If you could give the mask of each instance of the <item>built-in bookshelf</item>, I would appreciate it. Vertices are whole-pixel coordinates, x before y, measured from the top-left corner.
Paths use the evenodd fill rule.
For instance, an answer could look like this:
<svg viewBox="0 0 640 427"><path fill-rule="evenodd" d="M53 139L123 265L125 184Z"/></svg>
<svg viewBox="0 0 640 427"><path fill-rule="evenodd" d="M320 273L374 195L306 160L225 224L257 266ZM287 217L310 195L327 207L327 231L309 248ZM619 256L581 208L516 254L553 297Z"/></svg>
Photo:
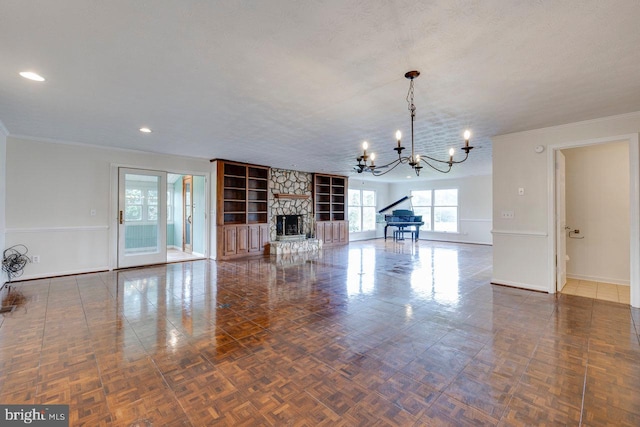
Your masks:
<svg viewBox="0 0 640 427"><path fill-rule="evenodd" d="M316 221L336 221L345 220L345 199L347 179L345 177L316 174L314 176L314 192L315 214Z"/></svg>
<svg viewBox="0 0 640 427"><path fill-rule="evenodd" d="M268 242L268 201L269 167L251 165L221 160L213 160L217 166L217 195L216 199L217 213L217 255L222 259L230 258L255 253L263 253Z"/></svg>
<svg viewBox="0 0 640 427"><path fill-rule="evenodd" d="M236 224L259 224L268 222L268 168L225 162L221 162L222 174L222 219L219 225Z"/></svg>
<svg viewBox="0 0 640 427"><path fill-rule="evenodd" d="M314 203L316 226L316 235L323 240L325 244L344 244L348 243L348 229L346 197L348 182L346 177L332 175L314 174Z"/></svg>

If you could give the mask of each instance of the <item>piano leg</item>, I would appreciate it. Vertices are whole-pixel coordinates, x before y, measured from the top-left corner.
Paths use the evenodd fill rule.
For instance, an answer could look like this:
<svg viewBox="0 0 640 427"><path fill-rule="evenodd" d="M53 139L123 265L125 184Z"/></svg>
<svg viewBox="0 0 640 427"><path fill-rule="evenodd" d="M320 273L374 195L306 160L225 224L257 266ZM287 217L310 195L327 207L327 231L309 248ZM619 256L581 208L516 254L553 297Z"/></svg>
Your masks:
<svg viewBox="0 0 640 427"><path fill-rule="evenodd" d="M385 225L384 230L384 239L386 242L387 236L387 231L388 225Z"/></svg>

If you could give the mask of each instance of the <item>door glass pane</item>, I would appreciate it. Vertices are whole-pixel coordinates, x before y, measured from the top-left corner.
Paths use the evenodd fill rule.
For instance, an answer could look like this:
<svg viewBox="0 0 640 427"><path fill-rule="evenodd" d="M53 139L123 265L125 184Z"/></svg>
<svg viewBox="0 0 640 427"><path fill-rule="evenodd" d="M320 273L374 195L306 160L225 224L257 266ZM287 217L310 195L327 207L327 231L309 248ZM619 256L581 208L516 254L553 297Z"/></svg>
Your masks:
<svg viewBox="0 0 640 427"><path fill-rule="evenodd" d="M151 253L158 253L160 249L159 242L157 200L157 195L160 188L160 178L155 176L125 173L125 225L124 229L125 237L125 255L135 255Z"/></svg>
<svg viewBox="0 0 640 427"><path fill-rule="evenodd" d="M191 185L188 181L185 184L185 244L190 246L191 242L191 234L192 218L191 195Z"/></svg>

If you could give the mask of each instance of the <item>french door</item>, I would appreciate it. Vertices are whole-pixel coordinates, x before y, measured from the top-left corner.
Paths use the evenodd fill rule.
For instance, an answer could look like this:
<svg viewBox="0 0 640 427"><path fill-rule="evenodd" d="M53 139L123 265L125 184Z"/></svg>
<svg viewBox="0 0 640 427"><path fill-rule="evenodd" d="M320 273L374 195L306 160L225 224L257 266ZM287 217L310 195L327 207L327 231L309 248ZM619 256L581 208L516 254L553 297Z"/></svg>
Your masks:
<svg viewBox="0 0 640 427"><path fill-rule="evenodd" d="M118 268L162 263L166 263L167 191L167 185L166 172L124 168L119 168L119 176L118 185L119 191L118 214Z"/></svg>

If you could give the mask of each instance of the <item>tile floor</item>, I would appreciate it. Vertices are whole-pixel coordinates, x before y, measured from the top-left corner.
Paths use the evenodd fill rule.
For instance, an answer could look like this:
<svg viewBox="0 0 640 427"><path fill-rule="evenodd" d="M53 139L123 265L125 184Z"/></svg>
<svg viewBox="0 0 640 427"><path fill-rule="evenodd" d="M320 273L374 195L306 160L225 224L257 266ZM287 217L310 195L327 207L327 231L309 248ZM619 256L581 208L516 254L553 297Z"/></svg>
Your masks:
<svg viewBox="0 0 640 427"><path fill-rule="evenodd" d="M624 304L630 304L630 287L628 286L597 282L573 279L567 279L567 283L563 288L561 292L568 295L574 295L621 303Z"/></svg>
<svg viewBox="0 0 640 427"><path fill-rule="evenodd" d="M328 248L316 255L217 262L205 260L28 282L18 288L27 298L26 304L0 318L0 404L69 403L71 426L448 426L469 425L530 426L535 425L640 426L640 311L623 304L564 294L553 295L491 285L491 247L424 241L413 243L375 241L351 243L348 247Z"/></svg>
<svg viewBox="0 0 640 427"><path fill-rule="evenodd" d="M172 249L167 249L167 262L169 263L176 262L180 262L190 260L202 259L203 257L188 253L183 252L183 251L171 248Z"/></svg>

